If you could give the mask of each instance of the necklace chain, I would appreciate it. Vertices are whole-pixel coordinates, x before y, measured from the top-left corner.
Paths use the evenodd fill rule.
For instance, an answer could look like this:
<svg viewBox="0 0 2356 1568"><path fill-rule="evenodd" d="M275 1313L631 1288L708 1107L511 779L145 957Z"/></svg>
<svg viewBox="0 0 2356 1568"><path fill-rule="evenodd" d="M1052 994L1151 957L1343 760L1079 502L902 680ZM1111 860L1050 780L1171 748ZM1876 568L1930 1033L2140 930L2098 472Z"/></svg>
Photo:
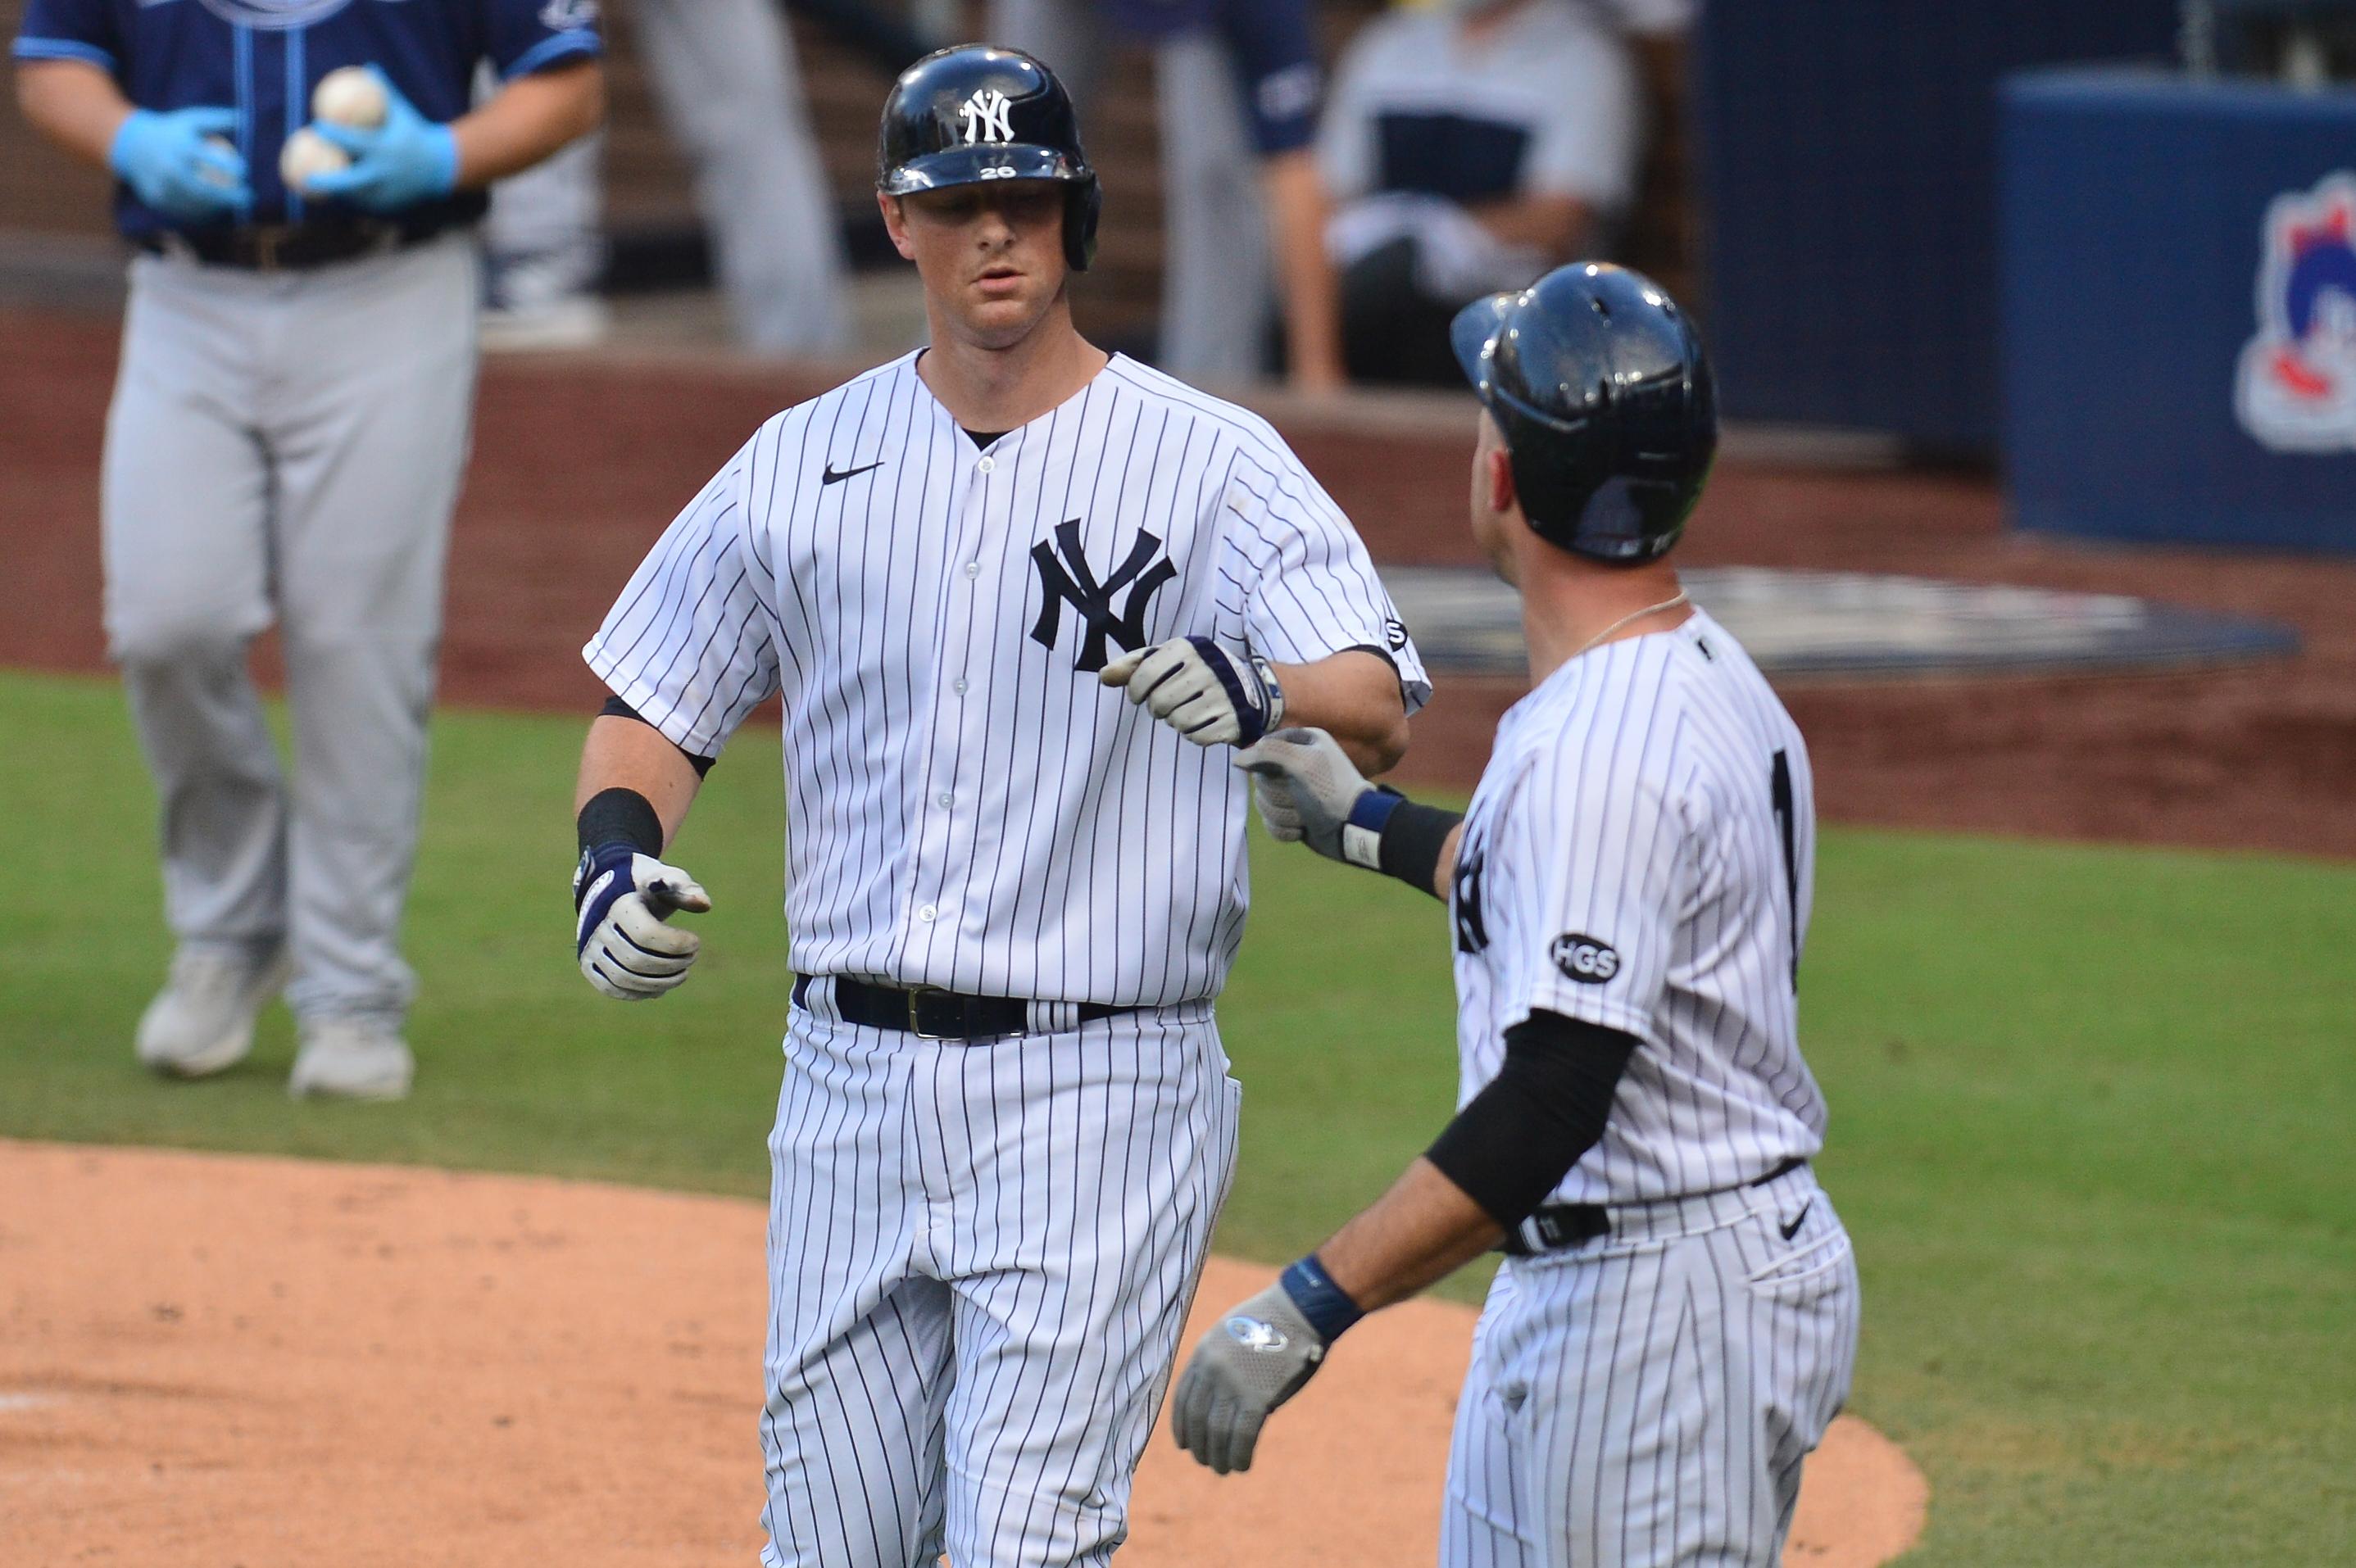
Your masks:
<svg viewBox="0 0 2356 1568"><path fill-rule="evenodd" d="M1633 612L1612 624L1585 643L1571 657L1576 658L1598 645L1623 628L1645 617L1676 608L1689 603L1689 592L1682 590L1670 599Z"/></svg>

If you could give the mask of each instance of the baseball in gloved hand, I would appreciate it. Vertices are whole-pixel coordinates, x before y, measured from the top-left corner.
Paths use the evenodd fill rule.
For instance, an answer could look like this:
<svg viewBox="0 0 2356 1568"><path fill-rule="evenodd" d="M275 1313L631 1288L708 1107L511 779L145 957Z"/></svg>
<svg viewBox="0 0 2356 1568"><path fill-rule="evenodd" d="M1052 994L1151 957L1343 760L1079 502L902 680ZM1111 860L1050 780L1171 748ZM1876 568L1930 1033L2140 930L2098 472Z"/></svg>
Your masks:
<svg viewBox="0 0 2356 1568"><path fill-rule="evenodd" d="M382 122L374 125L352 125L322 119L310 128L352 158L348 167L316 174L305 183L305 195L339 198L372 212L386 213L449 194L456 186L459 155L451 127L428 120L405 99L382 72L373 66L366 68L384 92Z"/></svg>
<svg viewBox="0 0 2356 1568"><path fill-rule="evenodd" d="M1328 1341L1312 1327L1280 1281L1232 1307L1198 1342L1176 1387L1172 1406L1172 1431L1178 1445L1219 1475L1249 1468L1260 1430L1270 1413L1290 1399L1313 1375L1324 1359Z"/></svg>
<svg viewBox="0 0 2356 1568"><path fill-rule="evenodd" d="M1128 696L1199 745L1226 744L1248 747L1281 721L1285 700L1271 668L1266 660L1232 652L1208 638L1189 635L1126 654L1108 663L1098 676L1105 686L1127 688Z"/></svg>
<svg viewBox="0 0 2356 1568"><path fill-rule="evenodd" d="M1402 797L1369 783L1334 739L1321 729L1292 728L1274 731L1237 755L1234 764L1250 773L1255 803L1272 837L1283 842L1305 841L1320 855L1368 869L1379 869L1380 829L1390 810Z"/></svg>
<svg viewBox="0 0 2356 1568"><path fill-rule="evenodd" d="M698 935L665 923L673 912L702 913L712 907L708 894L687 872L617 841L584 850L573 879L577 957L584 976L604 995L621 1000L648 1000L681 985L701 946Z"/></svg>

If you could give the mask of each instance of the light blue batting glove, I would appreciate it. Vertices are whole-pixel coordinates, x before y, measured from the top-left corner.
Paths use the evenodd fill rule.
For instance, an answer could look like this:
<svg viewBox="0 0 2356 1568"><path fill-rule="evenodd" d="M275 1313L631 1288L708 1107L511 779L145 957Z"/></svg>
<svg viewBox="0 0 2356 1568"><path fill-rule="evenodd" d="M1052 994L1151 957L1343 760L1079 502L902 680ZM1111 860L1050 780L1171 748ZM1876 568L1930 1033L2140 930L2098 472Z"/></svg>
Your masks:
<svg viewBox="0 0 2356 1568"><path fill-rule="evenodd" d="M234 110L225 107L193 107L169 111L134 110L118 130L109 148L108 165L145 205L177 219L198 220L223 216L252 203L244 158L224 139L233 133L239 119Z"/></svg>
<svg viewBox="0 0 2356 1568"><path fill-rule="evenodd" d="M314 122L311 128L353 157L348 168L319 174L308 181L304 194L314 198L337 198L375 213L386 214L449 194L455 187L459 156L451 127L426 120L374 66L368 68L384 87L387 103L385 123L379 128L359 129L325 121Z"/></svg>

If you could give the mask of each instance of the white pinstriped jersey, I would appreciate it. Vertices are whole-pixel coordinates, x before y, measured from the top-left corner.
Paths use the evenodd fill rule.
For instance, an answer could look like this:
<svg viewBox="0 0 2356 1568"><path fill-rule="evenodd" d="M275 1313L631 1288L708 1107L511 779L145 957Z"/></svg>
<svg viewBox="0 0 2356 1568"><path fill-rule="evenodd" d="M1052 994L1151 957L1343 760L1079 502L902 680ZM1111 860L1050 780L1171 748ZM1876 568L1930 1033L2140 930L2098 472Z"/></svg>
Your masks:
<svg viewBox="0 0 2356 1568"><path fill-rule="evenodd" d="M1698 611L1677 628L1608 644L1567 662L1505 714L1467 817L1452 891L1462 1101L1468 1101L1502 1069L1505 1031L1538 1008L1588 1021L1638 1039L1602 1136L1553 1195L1572 1203L1627 1203L1733 1188L1821 1147L1826 1107L1797 1045L1795 975L1813 892L1813 782L1802 735L1749 656L1721 626Z"/></svg>
<svg viewBox="0 0 2356 1568"><path fill-rule="evenodd" d="M795 970L1052 1001L1156 1006L1216 996L1238 944L1246 902L1245 786L1227 747L1198 748L1097 678L1108 656L1179 635L1200 635L1280 663L1305 663L1355 646L1379 651L1398 668L1410 710L1430 693L1416 654L1352 527L1266 421L1119 356L1059 408L980 449L920 380L912 354L769 420L673 523L633 578L584 656L613 690L686 752L710 756L770 694L783 694L790 960Z"/></svg>

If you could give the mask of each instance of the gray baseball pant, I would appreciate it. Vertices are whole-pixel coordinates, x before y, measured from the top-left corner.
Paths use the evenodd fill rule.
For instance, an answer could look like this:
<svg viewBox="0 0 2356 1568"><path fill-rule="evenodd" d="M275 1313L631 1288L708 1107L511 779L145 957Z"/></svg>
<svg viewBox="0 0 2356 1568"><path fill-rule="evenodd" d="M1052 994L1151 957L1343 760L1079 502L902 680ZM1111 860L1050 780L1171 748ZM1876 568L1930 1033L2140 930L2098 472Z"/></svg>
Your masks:
<svg viewBox="0 0 2356 1568"><path fill-rule="evenodd" d="M469 443L479 266L471 235L455 232L398 252L296 272L262 274L153 256L133 261L121 367L108 422L102 484L106 632L159 795L166 917L182 943L262 948L287 939L294 960L288 1002L302 1017L368 1016L398 1023L414 987L396 942L415 848L450 517ZM245 664L250 642L274 621L282 632L293 724L293 776L286 778Z"/></svg>

